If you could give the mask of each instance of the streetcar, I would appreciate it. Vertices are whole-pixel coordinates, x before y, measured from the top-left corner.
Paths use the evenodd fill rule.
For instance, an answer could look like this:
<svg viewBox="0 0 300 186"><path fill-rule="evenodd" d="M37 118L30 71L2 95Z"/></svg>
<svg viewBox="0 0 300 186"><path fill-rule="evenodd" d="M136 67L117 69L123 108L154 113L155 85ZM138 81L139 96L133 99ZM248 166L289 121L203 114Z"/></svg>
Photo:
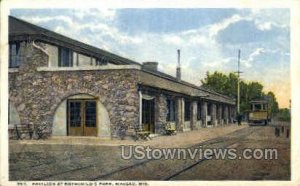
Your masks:
<svg viewBox="0 0 300 186"><path fill-rule="evenodd" d="M251 109L248 114L248 124L251 125L267 125L271 120L271 108L269 108L269 104L267 100L256 100L250 102L251 106Z"/></svg>

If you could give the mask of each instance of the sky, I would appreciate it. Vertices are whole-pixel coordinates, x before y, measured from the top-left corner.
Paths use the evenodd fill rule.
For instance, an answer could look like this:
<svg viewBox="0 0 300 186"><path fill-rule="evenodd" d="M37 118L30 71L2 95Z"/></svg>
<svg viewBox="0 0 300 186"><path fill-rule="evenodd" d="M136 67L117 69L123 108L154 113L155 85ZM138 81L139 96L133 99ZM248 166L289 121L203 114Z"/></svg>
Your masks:
<svg viewBox="0 0 300 186"><path fill-rule="evenodd" d="M157 8L155 9L12 9L10 14L16 17L94 46L138 62L155 61L159 63L159 70L168 74L175 76L177 63L177 49L181 49L181 57L182 79L200 86L200 80L205 78L206 72L220 71L226 73L237 71L237 62L238 50L241 49L241 78L245 81L257 81L263 84L265 92L274 91L281 108L289 107L290 93L290 9L219 9L208 8L186 9L169 9Z"/></svg>

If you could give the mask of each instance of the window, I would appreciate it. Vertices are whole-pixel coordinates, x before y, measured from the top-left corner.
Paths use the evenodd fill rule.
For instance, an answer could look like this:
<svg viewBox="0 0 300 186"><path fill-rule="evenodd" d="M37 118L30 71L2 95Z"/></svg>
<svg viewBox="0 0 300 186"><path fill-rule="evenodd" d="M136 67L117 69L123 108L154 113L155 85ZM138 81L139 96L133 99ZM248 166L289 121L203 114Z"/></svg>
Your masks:
<svg viewBox="0 0 300 186"><path fill-rule="evenodd" d="M258 111L262 110L262 105L260 104L255 104L254 107L254 111Z"/></svg>
<svg viewBox="0 0 300 186"><path fill-rule="evenodd" d="M197 102L197 120L201 120L201 102Z"/></svg>
<svg viewBox="0 0 300 186"><path fill-rule="evenodd" d="M21 55L20 48L20 43L13 43L9 45L9 68L18 68L21 62L21 58L22 60L20 53Z"/></svg>
<svg viewBox="0 0 300 186"><path fill-rule="evenodd" d="M189 101L185 101L184 116L185 121L190 121L190 114L191 116L190 107L190 102Z"/></svg>
<svg viewBox="0 0 300 186"><path fill-rule="evenodd" d="M106 57L102 56L104 57L100 57L102 58L96 60L96 64L97 66L100 65L107 65L108 63L108 59L107 61Z"/></svg>
<svg viewBox="0 0 300 186"><path fill-rule="evenodd" d="M85 101L86 105L85 109L86 109L85 115L85 119L86 127L96 127L96 101Z"/></svg>
<svg viewBox="0 0 300 186"><path fill-rule="evenodd" d="M73 65L73 53L71 49L65 48L59 48L59 60L58 58L59 63L59 67L72 67Z"/></svg>
<svg viewBox="0 0 300 186"><path fill-rule="evenodd" d="M264 104L264 111L268 110L268 104Z"/></svg>
<svg viewBox="0 0 300 186"><path fill-rule="evenodd" d="M80 101L74 102L76 101L73 101L69 103L70 105L70 111L69 109L70 115L70 126L73 127L80 127L81 125L81 103Z"/></svg>
<svg viewBox="0 0 300 186"><path fill-rule="evenodd" d="M171 99L167 99L167 108L168 110L167 115L167 119L165 120L170 121L175 121L175 101Z"/></svg>

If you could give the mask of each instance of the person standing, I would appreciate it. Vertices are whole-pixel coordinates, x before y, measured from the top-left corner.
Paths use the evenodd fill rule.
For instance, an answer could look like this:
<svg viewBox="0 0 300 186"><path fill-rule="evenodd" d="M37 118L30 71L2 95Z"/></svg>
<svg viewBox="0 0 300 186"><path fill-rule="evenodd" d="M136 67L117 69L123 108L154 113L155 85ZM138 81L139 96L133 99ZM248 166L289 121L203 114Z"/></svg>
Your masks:
<svg viewBox="0 0 300 186"><path fill-rule="evenodd" d="M241 125L242 118L242 114L238 114L237 118L238 124L239 125Z"/></svg>

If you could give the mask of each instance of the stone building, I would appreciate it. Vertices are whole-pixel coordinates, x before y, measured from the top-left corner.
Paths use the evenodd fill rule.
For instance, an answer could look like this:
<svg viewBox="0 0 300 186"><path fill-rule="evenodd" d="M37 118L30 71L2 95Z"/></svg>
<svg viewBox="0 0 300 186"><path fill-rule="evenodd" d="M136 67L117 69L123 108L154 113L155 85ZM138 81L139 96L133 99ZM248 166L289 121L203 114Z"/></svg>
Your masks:
<svg viewBox="0 0 300 186"><path fill-rule="evenodd" d="M176 77L170 76L157 70L158 62L146 62L141 64L94 47L26 22L9 16L9 126L29 124L34 127L34 131L40 130L46 136L97 136L101 138L110 138L117 137L119 129L125 127L128 135L136 128L142 128L154 135L163 133L166 123L172 123L176 125L177 131L197 130L203 127L221 125L232 122L235 115L235 100L231 98L202 88L181 80L180 65L177 69Z"/></svg>

